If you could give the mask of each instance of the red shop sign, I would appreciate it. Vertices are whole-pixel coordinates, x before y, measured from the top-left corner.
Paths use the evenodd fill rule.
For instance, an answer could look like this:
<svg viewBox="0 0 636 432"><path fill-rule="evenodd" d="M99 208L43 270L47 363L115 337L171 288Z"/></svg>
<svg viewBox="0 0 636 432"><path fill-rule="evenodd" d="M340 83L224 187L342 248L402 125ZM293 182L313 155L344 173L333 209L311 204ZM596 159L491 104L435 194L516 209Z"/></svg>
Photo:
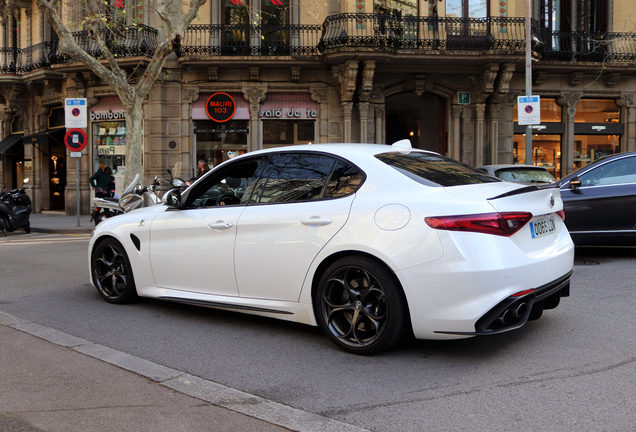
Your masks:
<svg viewBox="0 0 636 432"><path fill-rule="evenodd" d="M236 110L236 104L234 99L229 94L222 92L218 92L211 95L207 101L206 106L206 110L209 118L217 122L225 122L229 120L233 117Z"/></svg>

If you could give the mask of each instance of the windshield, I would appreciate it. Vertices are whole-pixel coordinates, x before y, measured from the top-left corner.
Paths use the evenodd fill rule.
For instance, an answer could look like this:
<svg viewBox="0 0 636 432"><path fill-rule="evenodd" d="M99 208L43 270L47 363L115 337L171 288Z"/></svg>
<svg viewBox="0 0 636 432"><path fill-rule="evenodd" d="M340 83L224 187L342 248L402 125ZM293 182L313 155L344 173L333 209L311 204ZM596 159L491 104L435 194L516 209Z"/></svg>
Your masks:
<svg viewBox="0 0 636 432"><path fill-rule="evenodd" d="M552 183L557 180L547 171L542 169L524 168L504 168L496 171L495 175L503 180L518 183L526 183L530 184L535 183Z"/></svg>
<svg viewBox="0 0 636 432"><path fill-rule="evenodd" d="M392 167L411 179L428 186L439 186L444 187L497 182L502 181L474 168L460 162L437 154L418 152L400 153L396 152L377 154L375 157Z"/></svg>

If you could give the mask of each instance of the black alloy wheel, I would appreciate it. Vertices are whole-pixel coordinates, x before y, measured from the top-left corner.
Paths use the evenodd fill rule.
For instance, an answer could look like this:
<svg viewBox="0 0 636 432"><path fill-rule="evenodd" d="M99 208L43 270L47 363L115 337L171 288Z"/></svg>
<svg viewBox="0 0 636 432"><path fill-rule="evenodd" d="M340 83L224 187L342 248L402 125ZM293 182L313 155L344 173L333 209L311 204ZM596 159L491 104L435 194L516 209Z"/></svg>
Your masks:
<svg viewBox="0 0 636 432"><path fill-rule="evenodd" d="M108 302L118 304L128 303L137 299L137 293L130 263L126 253L122 245L117 241L113 239L108 239L98 244L92 253L91 266L93 281L100 295Z"/></svg>
<svg viewBox="0 0 636 432"><path fill-rule="evenodd" d="M322 276L316 293L315 302L318 312L318 319L323 329L340 348L348 352L365 355L374 354L391 347L401 339L408 315L404 295L397 278L382 264L367 257L347 257L339 260L330 266Z"/></svg>

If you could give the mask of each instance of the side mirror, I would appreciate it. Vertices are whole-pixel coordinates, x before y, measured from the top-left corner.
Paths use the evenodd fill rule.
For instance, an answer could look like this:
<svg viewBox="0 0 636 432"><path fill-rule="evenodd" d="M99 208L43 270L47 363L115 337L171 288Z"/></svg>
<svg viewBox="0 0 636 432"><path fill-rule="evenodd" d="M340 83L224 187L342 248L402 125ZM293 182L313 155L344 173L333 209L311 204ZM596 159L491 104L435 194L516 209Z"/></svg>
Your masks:
<svg viewBox="0 0 636 432"><path fill-rule="evenodd" d="M575 177L571 179L569 185L570 189L577 189L581 186L581 182L579 178L580 177Z"/></svg>
<svg viewBox="0 0 636 432"><path fill-rule="evenodd" d="M179 188L174 188L169 190L163 195L162 199L162 203L173 209L181 207L181 194Z"/></svg>
<svg viewBox="0 0 636 432"><path fill-rule="evenodd" d="M172 177L172 170L171 169L167 169L167 171Z"/></svg>

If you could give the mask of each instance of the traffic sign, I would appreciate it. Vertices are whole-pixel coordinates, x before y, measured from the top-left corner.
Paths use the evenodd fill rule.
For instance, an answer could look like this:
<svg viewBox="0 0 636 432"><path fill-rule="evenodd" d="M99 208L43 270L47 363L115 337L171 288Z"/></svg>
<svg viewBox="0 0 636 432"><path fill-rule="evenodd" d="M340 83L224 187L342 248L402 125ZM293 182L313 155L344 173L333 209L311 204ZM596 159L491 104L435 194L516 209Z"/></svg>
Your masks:
<svg viewBox="0 0 636 432"><path fill-rule="evenodd" d="M469 105L470 103L470 92L458 92L458 104L461 105Z"/></svg>
<svg viewBox="0 0 636 432"><path fill-rule="evenodd" d="M64 142L67 148L72 152L80 152L86 147L88 139L87 138L87 134L81 129L68 129L64 137Z"/></svg>
<svg viewBox="0 0 636 432"><path fill-rule="evenodd" d="M210 96L206 104L206 110L209 117L216 122L226 122L232 118L236 109L236 104L233 98L229 94L222 92L217 92Z"/></svg>
<svg viewBox="0 0 636 432"><path fill-rule="evenodd" d="M88 127L87 122L87 98L65 98L65 126L68 128L84 128Z"/></svg>
<svg viewBox="0 0 636 432"><path fill-rule="evenodd" d="M536 125L541 123L540 108L540 96L519 96L517 101L518 117L518 125Z"/></svg>

